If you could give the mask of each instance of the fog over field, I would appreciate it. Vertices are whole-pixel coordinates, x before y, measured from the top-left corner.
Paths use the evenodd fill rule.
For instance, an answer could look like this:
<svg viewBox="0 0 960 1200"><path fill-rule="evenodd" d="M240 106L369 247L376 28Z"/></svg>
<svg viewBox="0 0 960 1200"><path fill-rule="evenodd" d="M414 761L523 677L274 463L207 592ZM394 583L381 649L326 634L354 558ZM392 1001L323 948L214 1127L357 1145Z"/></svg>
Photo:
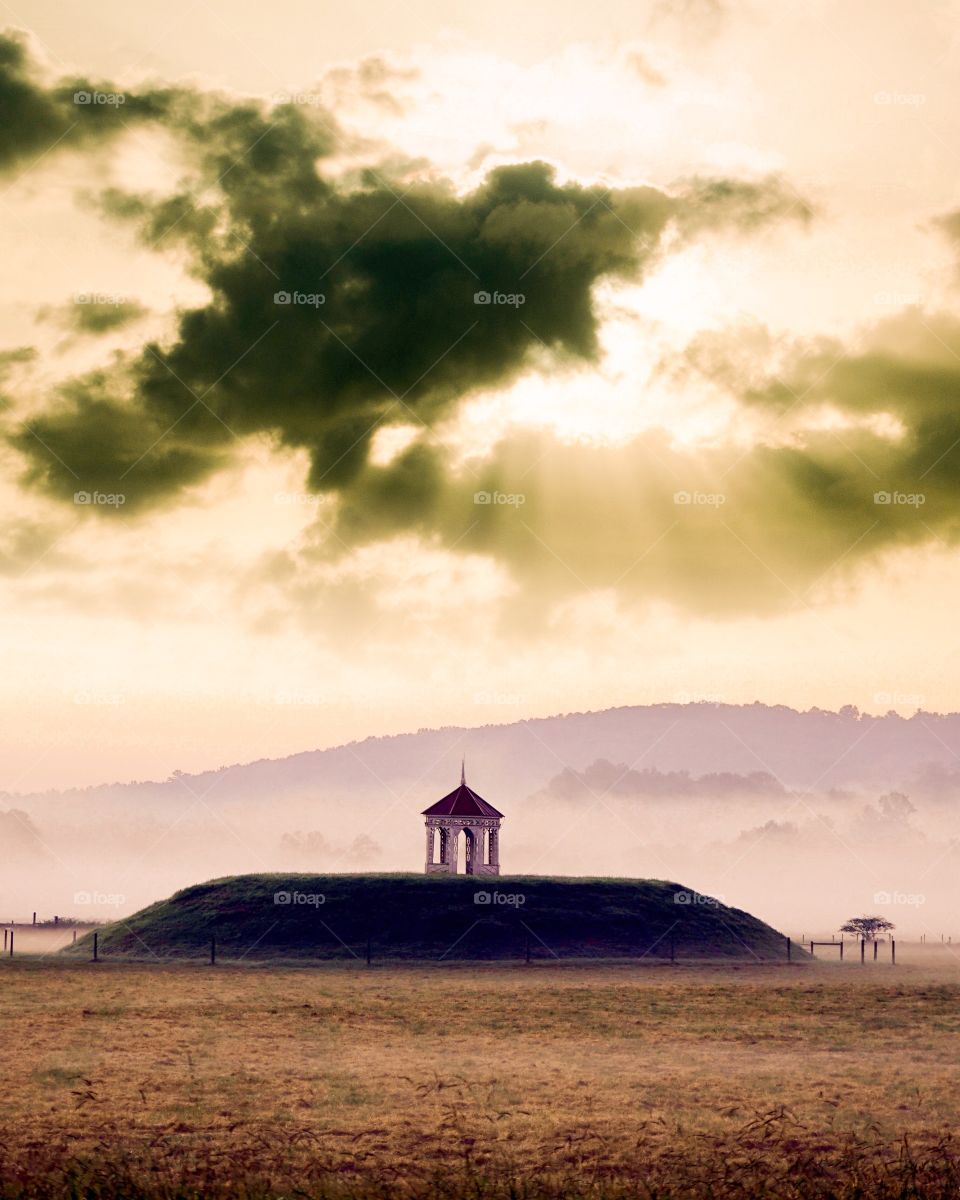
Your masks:
<svg viewBox="0 0 960 1200"><path fill-rule="evenodd" d="M23 918L29 911L103 920L130 912L198 880L247 871L422 871L423 809L454 787L464 758L470 784L506 814L501 850L504 873L653 877L677 881L755 914L792 935L830 934L853 912L868 911L889 917L904 938L952 936L960 899L959 717L920 713L909 719L774 708L703 703L623 709L468 729L455 728L384 738L154 782L115 784L75 791L4 797L0 916Z"/></svg>
<svg viewBox="0 0 960 1200"><path fill-rule="evenodd" d="M960 3L954 0L361 0L0 1L0 1047L0 1200L638 1200L960 1200L960 642Z"/></svg>
<svg viewBox="0 0 960 1200"><path fill-rule="evenodd" d="M524 24L499 0L470 13L414 0L411 20L376 0L359 14L291 1L279 11L213 0L199 17L181 0L168 6L190 35L158 36L150 11L112 5L97 30L53 0L35 0L31 26L0 29L5 292L0 299L0 588L5 602L0 641L0 915L119 916L205 877L259 870L421 871L422 809L454 787L465 754L470 783L504 813L504 871L666 877L738 905L794 933L831 930L852 913L876 910L912 936L953 936L960 739L955 666L960 430L959 197L948 153L960 133L955 91L958 20L946 5L822 1L765 7L748 0L604 0L599 10L534 6Z"/></svg>

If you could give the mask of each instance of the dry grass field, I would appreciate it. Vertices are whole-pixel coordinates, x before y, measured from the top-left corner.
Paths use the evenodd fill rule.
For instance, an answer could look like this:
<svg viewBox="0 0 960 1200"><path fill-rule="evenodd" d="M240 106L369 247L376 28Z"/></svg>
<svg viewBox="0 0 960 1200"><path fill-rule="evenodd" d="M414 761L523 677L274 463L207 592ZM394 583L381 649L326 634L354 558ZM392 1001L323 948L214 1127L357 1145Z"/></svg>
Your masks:
<svg viewBox="0 0 960 1200"><path fill-rule="evenodd" d="M654 964L257 967L6 960L0 966L0 1196L623 1196L951 1196L960 1194L960 1155L952 1139L960 1111L960 972L944 954L943 965L675 967Z"/></svg>

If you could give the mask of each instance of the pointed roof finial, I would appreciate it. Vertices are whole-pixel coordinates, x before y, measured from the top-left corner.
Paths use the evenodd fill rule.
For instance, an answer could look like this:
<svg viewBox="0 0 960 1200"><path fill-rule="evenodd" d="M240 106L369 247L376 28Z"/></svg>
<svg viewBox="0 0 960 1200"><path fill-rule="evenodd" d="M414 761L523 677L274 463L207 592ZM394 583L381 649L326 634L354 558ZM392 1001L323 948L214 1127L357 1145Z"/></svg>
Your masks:
<svg viewBox="0 0 960 1200"><path fill-rule="evenodd" d="M462 758L461 775L461 786L465 786L465 754Z"/></svg>

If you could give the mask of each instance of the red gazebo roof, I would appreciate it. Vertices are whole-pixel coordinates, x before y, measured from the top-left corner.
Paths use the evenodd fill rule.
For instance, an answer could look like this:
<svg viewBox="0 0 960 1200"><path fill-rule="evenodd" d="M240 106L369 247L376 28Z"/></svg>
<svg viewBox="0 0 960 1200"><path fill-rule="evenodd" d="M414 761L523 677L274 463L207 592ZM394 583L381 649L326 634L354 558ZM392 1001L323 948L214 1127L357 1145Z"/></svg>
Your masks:
<svg viewBox="0 0 960 1200"><path fill-rule="evenodd" d="M465 774L462 770L460 785L453 791L423 811L422 815L434 815L472 816L487 818L500 818L504 815L473 791L465 782Z"/></svg>

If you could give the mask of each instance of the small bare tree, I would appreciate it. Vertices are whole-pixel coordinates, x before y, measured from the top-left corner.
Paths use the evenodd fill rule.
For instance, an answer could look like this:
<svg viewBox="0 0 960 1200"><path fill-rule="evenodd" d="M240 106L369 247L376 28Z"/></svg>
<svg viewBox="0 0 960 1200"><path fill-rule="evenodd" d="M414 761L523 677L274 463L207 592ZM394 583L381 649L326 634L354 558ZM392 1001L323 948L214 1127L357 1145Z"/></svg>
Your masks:
<svg viewBox="0 0 960 1200"><path fill-rule="evenodd" d="M895 925L885 918L877 916L863 916L850 919L841 926L841 932L854 934L866 941L870 941L881 938L883 934L894 929Z"/></svg>

